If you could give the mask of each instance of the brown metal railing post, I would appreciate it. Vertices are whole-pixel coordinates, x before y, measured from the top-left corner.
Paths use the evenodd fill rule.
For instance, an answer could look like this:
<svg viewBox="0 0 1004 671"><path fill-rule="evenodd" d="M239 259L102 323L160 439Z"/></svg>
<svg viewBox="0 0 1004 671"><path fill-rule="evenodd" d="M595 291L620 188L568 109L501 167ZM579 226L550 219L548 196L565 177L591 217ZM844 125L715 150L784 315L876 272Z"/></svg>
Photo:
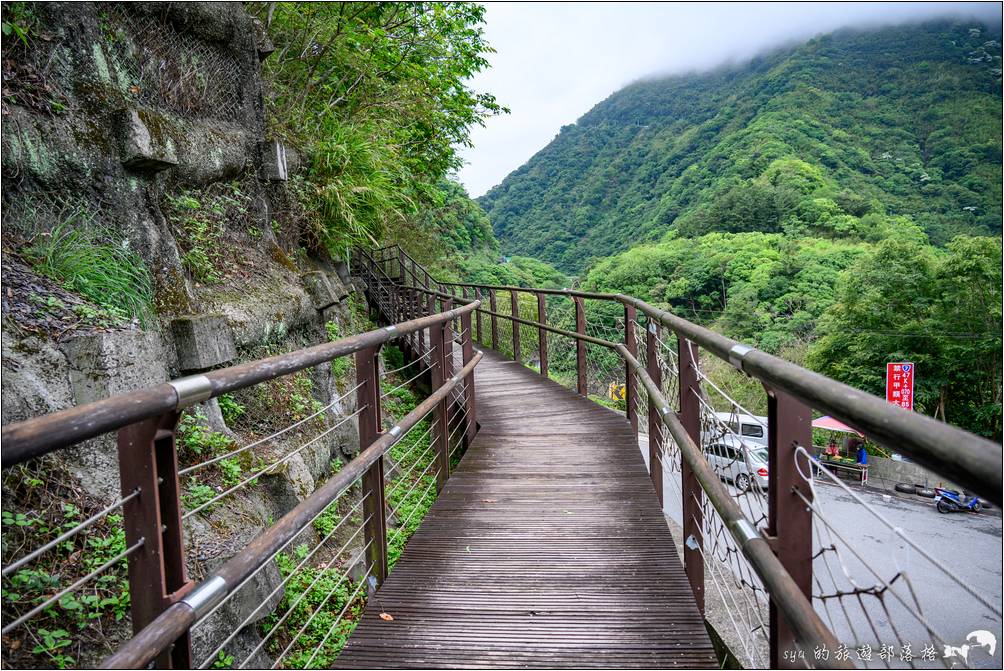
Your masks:
<svg viewBox="0 0 1004 671"><path fill-rule="evenodd" d="M174 412L124 427L118 431L118 454L122 495L126 496L139 489L140 495L122 505L127 548L143 540L143 545L128 557L128 566L133 634L137 634L186 593L194 583L188 582L181 513L175 431L181 415ZM155 668L192 668L190 637L187 633L156 658Z"/></svg>
<svg viewBox="0 0 1004 671"><path fill-rule="evenodd" d="M537 292L537 321L542 326L538 328L538 346L540 366L540 374L544 377L548 377L548 362L547 339L547 332L543 327L546 323L546 295Z"/></svg>
<svg viewBox="0 0 1004 671"><path fill-rule="evenodd" d="M586 346L583 340L577 339L576 344L577 389L578 393L583 396L588 396L586 364ZM576 325L576 332L581 335L585 335L585 317L584 300L580 297L575 296L573 299L575 305Z"/></svg>
<svg viewBox="0 0 1004 671"><path fill-rule="evenodd" d="M428 364L432 364L437 360L433 357L441 356L442 349L436 345L433 332L435 327L430 327L426 330L428 331L430 359ZM427 314L431 315L436 313L437 299L434 294L430 294L427 299ZM429 378L431 384L431 374Z"/></svg>
<svg viewBox="0 0 1004 671"><path fill-rule="evenodd" d="M476 338L479 344L483 344L482 317L482 310L480 306L476 311ZM476 300L480 298L480 290L476 288L472 288L473 296Z"/></svg>
<svg viewBox="0 0 1004 671"><path fill-rule="evenodd" d="M498 351L498 339L497 316L496 318L497 310L496 294L494 289L489 289L489 302L491 315L491 346L493 350Z"/></svg>
<svg viewBox="0 0 1004 671"><path fill-rule="evenodd" d="M387 575L387 545L383 458L379 457L362 477L362 495L364 499L364 529L368 563L378 584L382 584ZM380 398L378 357L379 347L370 347L356 352L355 357L358 389L357 394L357 407L362 409L358 421L360 451L364 450L378 438L380 427Z"/></svg>
<svg viewBox="0 0 1004 671"><path fill-rule="evenodd" d="M398 250L399 276L399 280L402 285L407 283L406 277L405 264L405 255L404 250L399 247Z"/></svg>
<svg viewBox="0 0 1004 671"><path fill-rule="evenodd" d="M518 292L514 291L510 291L510 308L512 332L513 360L521 363L521 356L520 323L515 320L519 318Z"/></svg>
<svg viewBox="0 0 1004 671"><path fill-rule="evenodd" d="M811 412L809 407L794 397L768 388L768 502L769 516L766 534L778 559L807 598L811 600L812 562L812 512L795 490L811 502L812 494L799 474L796 462L796 447L801 446L810 451L812 443ZM794 634L788 623L779 613L775 600L770 600L770 659L772 668L794 668L793 660L784 658L784 651L797 649ZM808 469L811 465L804 463L802 469Z"/></svg>
<svg viewBox="0 0 1004 671"><path fill-rule="evenodd" d="M407 286L402 283L395 291L400 295L402 308L400 317L402 321L406 321L412 318L411 310L412 308L410 291ZM410 363L415 357L415 352L413 334L409 334L402 337L399 342L399 346L402 351L405 361Z"/></svg>
<svg viewBox="0 0 1004 671"><path fill-rule="evenodd" d="M472 371L464 382L465 389L466 423L466 442L468 447L476 435L476 405L474 372ZM464 367L473 359L474 353L471 329L471 314L468 312L461 315L461 328L464 334L462 340L462 352Z"/></svg>
<svg viewBox="0 0 1004 671"><path fill-rule="evenodd" d="M417 318L421 317L421 295L417 288L409 288L410 298L410 303L412 307L412 317ZM415 344L415 353L416 359L420 359L424 356L425 350L424 338L421 331L416 331L410 336Z"/></svg>
<svg viewBox="0 0 1004 671"><path fill-rule="evenodd" d="M698 607L703 616L705 607L704 590L703 535L703 512L704 494L696 475L685 460L681 460L681 475L684 552L684 566ZM698 446L702 446L701 427L698 371L698 345L678 335L678 369L680 407L679 418L686 432Z"/></svg>
<svg viewBox="0 0 1004 671"><path fill-rule="evenodd" d="M437 480L437 491L441 491L445 485L449 475L449 419L448 415L449 407L449 399L444 397L435 407L433 420L436 428L434 434L435 449L437 464L436 476ZM444 350L447 336L445 332L447 323L430 326L431 345L434 349L432 375L432 390L439 389L448 377L445 371L445 363Z"/></svg>
<svg viewBox="0 0 1004 671"><path fill-rule="evenodd" d="M630 364L625 363L625 397L627 417L636 439L638 435L639 427L637 409L637 380L633 368ZM624 343L627 350L633 357L637 358L637 345L634 328L634 324L636 320L636 310L634 306L625 305L625 322Z"/></svg>
<svg viewBox="0 0 1004 671"><path fill-rule="evenodd" d="M442 351L444 362L443 372L444 380L452 376L454 368L453 353L453 328L452 319L443 323L443 334L444 342ZM453 309L453 301L451 298L443 299L442 307L442 311L447 312Z"/></svg>
<svg viewBox="0 0 1004 671"><path fill-rule="evenodd" d="M664 504L664 494L662 460L662 453L664 444L661 411L653 398L649 394L648 415L649 466L650 474L661 508ZM646 372L656 386L662 388L662 372L659 360L659 352L658 339L661 327L658 322L648 320L648 327L646 333Z"/></svg>

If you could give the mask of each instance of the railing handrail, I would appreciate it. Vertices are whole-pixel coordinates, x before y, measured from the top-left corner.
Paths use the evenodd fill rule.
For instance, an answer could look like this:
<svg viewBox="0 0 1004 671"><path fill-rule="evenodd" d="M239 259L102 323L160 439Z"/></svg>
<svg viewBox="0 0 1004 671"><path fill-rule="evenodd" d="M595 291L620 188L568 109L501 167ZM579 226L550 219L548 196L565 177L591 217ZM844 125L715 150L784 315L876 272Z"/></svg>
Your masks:
<svg viewBox="0 0 1004 671"><path fill-rule="evenodd" d="M640 362L623 345L619 344L615 348L639 377L656 406L668 410L660 413L661 419L680 449L681 455L696 475L705 494L726 525L739 548L775 599L786 620L791 624L800 642L808 649L824 648L834 650L840 645L770 547L766 540L749 522L734 499L726 490L720 479L675 414L668 411L669 405L664 395ZM854 668L849 662L842 666L835 657L831 665L822 668Z"/></svg>
<svg viewBox="0 0 1004 671"><path fill-rule="evenodd" d="M370 347L384 344L401 336L452 320L479 307L480 302L462 304L457 308L295 351L229 367L180 378L147 388L115 395L107 398L4 426L0 432L3 448L0 467L5 469L51 452L150 418L231 392L297 372Z"/></svg>
<svg viewBox="0 0 1004 671"><path fill-rule="evenodd" d="M468 377L482 358L484 353L477 352L468 364L450 378L397 423L361 452L313 493L255 539L241 552L209 575L181 600L171 605L139 633L102 661L100 668L144 668L254 573L325 508L340 496L380 458L384 455L416 424L451 393L460 381Z"/></svg>
<svg viewBox="0 0 1004 671"><path fill-rule="evenodd" d="M882 399L727 337L629 295L466 283L440 282L428 274L437 285L540 294L613 301L630 306L710 352L743 372L795 397L849 425L869 437L999 506L1002 502L1004 453L1000 445L962 429L889 403ZM546 324L480 309L481 313L492 314L524 324L551 330ZM429 272L401 248L401 254L424 272ZM565 332L560 335L595 342L577 333ZM471 299L434 292L464 303Z"/></svg>

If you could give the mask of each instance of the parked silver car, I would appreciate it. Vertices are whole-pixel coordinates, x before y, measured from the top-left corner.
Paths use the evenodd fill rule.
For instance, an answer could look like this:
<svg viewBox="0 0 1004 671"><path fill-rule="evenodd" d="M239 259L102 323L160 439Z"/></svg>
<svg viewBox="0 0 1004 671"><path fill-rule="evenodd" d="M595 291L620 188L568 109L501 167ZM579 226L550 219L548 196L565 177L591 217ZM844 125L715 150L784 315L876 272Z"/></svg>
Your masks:
<svg viewBox="0 0 1004 671"><path fill-rule="evenodd" d="M735 436L726 435L713 438L704 445L705 455L709 463L722 479L731 482L739 491L747 491L754 485L766 490L768 482L768 449L757 445L746 445Z"/></svg>

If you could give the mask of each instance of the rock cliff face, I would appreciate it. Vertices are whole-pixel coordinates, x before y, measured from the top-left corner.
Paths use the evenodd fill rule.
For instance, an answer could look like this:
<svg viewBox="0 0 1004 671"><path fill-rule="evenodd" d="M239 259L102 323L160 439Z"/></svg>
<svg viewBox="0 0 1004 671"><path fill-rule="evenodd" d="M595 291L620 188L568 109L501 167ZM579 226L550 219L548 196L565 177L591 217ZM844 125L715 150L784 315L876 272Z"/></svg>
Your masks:
<svg viewBox="0 0 1004 671"><path fill-rule="evenodd" d="M30 4L32 31L26 43L5 36L3 48L2 166L3 182L3 294L2 423L6 424L202 371L305 346L366 327L348 308L353 292L344 269L310 255L304 240L305 211L296 192L297 154L266 133L260 64L271 50L263 31L238 3ZM232 502L193 517L186 530L191 572L196 578L217 566L313 490L315 481L329 474L332 460L349 457L359 446L353 421L285 463L285 470L232 497ZM102 242L136 251L152 275L154 316L144 321L110 323L90 318L91 302L36 271L29 249L68 230L85 230ZM65 471L96 505L120 496L114 436L106 436L48 458L43 467ZM194 636L197 660L224 627L241 621L260 603L281 598L274 566L205 624ZM329 406L319 421L330 427L354 410L354 394L336 402L350 387L349 376L327 365L303 375L298 390L314 405ZM228 425L215 399L191 414L215 431L238 440L272 428L269 422ZM295 435L268 448L278 455L297 442ZM247 397L246 402L268 409L269 399ZM5 483L5 509L15 504ZM77 658L78 666L97 659ZM241 636L256 637L253 627ZM279 386L272 393L289 395Z"/></svg>

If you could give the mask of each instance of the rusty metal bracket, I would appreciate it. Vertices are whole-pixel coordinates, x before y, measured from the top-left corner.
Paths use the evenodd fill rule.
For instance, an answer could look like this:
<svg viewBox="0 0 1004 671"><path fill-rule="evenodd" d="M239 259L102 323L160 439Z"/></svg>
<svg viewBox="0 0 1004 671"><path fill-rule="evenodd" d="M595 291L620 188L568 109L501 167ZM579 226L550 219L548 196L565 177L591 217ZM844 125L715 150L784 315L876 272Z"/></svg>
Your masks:
<svg viewBox="0 0 1004 671"><path fill-rule="evenodd" d="M774 553L777 554L777 545L778 539L776 535L772 535L764 528L759 528L759 537L763 539Z"/></svg>

